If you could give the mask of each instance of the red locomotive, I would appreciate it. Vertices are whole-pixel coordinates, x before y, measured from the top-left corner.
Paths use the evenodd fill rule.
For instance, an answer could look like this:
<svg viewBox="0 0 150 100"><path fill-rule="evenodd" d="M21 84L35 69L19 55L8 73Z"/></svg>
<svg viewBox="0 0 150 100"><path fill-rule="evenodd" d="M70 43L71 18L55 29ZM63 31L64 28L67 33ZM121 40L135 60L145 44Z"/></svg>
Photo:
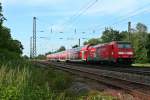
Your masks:
<svg viewBox="0 0 150 100"><path fill-rule="evenodd" d="M68 50L57 53L47 55L47 59L49 60L62 61L74 61L78 62L76 61L89 62L104 62L121 63L126 63L131 64L133 61L133 49L130 42L120 41L113 41L113 42L101 44L95 45L97 46L86 45L82 47L80 47Z"/></svg>

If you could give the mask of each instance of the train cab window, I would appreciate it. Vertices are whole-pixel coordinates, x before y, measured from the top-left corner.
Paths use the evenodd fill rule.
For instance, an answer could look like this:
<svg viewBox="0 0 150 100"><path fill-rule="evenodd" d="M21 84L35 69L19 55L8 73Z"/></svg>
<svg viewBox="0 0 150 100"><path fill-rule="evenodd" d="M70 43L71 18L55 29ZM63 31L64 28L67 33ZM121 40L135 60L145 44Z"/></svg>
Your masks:
<svg viewBox="0 0 150 100"><path fill-rule="evenodd" d="M131 44L118 44L118 48L132 48Z"/></svg>
<svg viewBox="0 0 150 100"><path fill-rule="evenodd" d="M123 47L124 44L118 44L118 48L124 48L124 45Z"/></svg>
<svg viewBox="0 0 150 100"><path fill-rule="evenodd" d="M126 43L125 48L132 48L131 44L127 44Z"/></svg>

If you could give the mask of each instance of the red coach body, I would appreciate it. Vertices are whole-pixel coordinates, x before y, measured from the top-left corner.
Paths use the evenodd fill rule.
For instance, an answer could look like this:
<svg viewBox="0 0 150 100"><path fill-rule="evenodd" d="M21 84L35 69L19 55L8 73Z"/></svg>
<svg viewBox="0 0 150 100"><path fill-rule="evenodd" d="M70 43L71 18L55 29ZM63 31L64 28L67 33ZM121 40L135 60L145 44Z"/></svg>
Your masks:
<svg viewBox="0 0 150 100"><path fill-rule="evenodd" d="M109 62L118 63L123 62L132 63L133 59L133 49L130 42L120 41L113 41L113 42L101 44L95 45L97 46L85 45L85 46L72 49L64 51L61 52L48 55L47 54L47 59L52 60L56 60L73 61L78 61L95 62Z"/></svg>
<svg viewBox="0 0 150 100"><path fill-rule="evenodd" d="M95 62L93 61L98 62L96 61L103 62L112 62L117 63L121 62L132 63L133 59L133 49L130 42L118 41L113 41L113 42L101 44L94 46L93 45L93 49L89 50L89 54L90 54L87 59L89 60L87 61L91 61Z"/></svg>

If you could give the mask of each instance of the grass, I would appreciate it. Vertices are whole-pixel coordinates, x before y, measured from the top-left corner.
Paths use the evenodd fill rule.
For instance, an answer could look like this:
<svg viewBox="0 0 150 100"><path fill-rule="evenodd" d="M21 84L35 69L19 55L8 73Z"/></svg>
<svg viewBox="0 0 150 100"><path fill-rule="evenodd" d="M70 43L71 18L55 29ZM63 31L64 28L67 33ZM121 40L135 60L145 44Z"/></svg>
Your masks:
<svg viewBox="0 0 150 100"><path fill-rule="evenodd" d="M72 82L73 78L69 75L66 73L52 69L51 70L47 70L43 68L35 67L37 66L33 65L27 61L7 61L5 62L0 62L0 100L85 100L85 98L86 96L87 100L102 100L100 99L107 100L112 100L112 97L110 97L104 96L100 94L96 94L92 95L88 93L85 95L77 95L72 92L71 94L68 90L68 89L72 84Z"/></svg>
<svg viewBox="0 0 150 100"><path fill-rule="evenodd" d="M132 66L139 67L150 67L150 64L132 64Z"/></svg>
<svg viewBox="0 0 150 100"><path fill-rule="evenodd" d="M89 93L88 96L82 97L82 100L117 100L117 98L103 94L103 93L97 91L93 91Z"/></svg>

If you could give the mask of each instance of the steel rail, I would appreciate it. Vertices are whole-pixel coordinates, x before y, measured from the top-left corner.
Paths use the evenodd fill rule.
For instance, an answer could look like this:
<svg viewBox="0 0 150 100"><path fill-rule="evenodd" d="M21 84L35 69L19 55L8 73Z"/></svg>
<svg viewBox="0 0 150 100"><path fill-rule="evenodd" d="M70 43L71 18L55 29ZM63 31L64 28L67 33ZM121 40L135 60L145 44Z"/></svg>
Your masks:
<svg viewBox="0 0 150 100"><path fill-rule="evenodd" d="M113 74L112 73L112 70L111 73L106 73L109 71L105 72L103 71L105 70L98 71L92 70L94 69L84 68L72 66L69 65L69 66L53 63L45 62L38 62L38 63L46 65L46 66L51 64L54 65L55 68L65 71L69 72L73 74L79 75L83 77L89 78L97 81L117 87L121 88L129 92L131 92L129 93L135 96L139 96L137 97L141 98L145 100L149 100L147 99L150 98L150 94L148 93L144 93L143 89L140 89L140 92L139 90L135 88L135 86L142 85L142 87L145 87L145 89L149 89L150 85L150 84L146 84L142 82L138 82L134 80L130 80L126 78L118 77L117 77ZM121 75L126 75L124 74L123 74ZM111 74L113 75L109 75Z"/></svg>
<svg viewBox="0 0 150 100"><path fill-rule="evenodd" d="M101 69L113 71L119 72L130 73L140 75L146 76L150 76L150 68L143 68L129 67L121 67L120 65L120 68L118 64L117 68L114 64L114 66L110 65L111 66L105 65L90 65L82 64L68 63L63 63L66 65L80 66L81 68L81 66L90 68Z"/></svg>

